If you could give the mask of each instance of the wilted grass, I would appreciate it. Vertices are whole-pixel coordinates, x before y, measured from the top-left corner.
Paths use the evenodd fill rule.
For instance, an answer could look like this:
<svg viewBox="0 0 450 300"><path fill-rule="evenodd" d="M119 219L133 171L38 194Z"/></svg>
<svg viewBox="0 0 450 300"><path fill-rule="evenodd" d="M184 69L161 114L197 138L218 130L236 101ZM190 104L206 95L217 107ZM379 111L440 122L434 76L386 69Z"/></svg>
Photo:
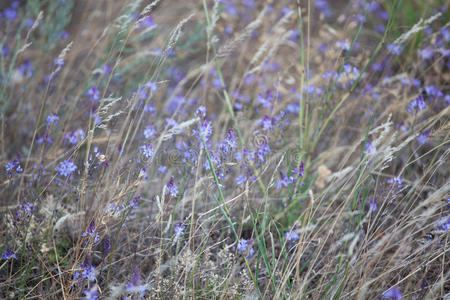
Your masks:
<svg viewBox="0 0 450 300"><path fill-rule="evenodd" d="M449 35L447 6L441 1L432 1L426 7L421 1L281 1L270 4L260 1L126 1L28 1L21 3L13 1L2 7L0 44L1 188L0 298L9 299L184 298L289 299L447 299L449 295L449 132Z"/></svg>

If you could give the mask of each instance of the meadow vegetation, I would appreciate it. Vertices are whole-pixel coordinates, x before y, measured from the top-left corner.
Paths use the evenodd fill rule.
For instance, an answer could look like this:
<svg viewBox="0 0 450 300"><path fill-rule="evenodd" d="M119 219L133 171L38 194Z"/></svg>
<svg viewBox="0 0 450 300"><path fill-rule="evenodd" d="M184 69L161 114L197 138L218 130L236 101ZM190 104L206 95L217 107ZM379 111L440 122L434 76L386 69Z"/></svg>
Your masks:
<svg viewBox="0 0 450 300"><path fill-rule="evenodd" d="M450 33L448 1L394 0L296 0L262 1L257 0L123 1L30 0L1 2L0 11L0 299L450 299L450 181L449 177Z"/></svg>

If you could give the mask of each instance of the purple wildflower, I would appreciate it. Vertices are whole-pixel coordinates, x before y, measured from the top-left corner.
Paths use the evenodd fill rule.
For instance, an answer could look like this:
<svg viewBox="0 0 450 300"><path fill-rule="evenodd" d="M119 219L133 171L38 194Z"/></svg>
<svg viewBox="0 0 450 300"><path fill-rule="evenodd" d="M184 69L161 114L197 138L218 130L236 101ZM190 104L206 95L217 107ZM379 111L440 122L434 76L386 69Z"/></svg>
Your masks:
<svg viewBox="0 0 450 300"><path fill-rule="evenodd" d="M204 120L204 121L199 123L199 125L198 129L194 129L193 132L194 135L198 137L201 141L205 142L208 141L208 140L212 134L212 126L210 121Z"/></svg>
<svg viewBox="0 0 450 300"><path fill-rule="evenodd" d="M233 150L237 145L236 139L236 135L233 129L229 129L223 141L222 142L218 144L218 149L220 149L225 157L226 158L228 154L232 152Z"/></svg>
<svg viewBox="0 0 450 300"><path fill-rule="evenodd" d="M155 26L156 26L156 24L151 16L147 16L139 20L138 24L143 27L146 28L151 28Z"/></svg>
<svg viewBox="0 0 450 300"><path fill-rule="evenodd" d="M274 127L274 120L268 116L266 115L265 114L261 120L260 119L260 124L261 128L265 131L271 131Z"/></svg>
<svg viewBox="0 0 450 300"><path fill-rule="evenodd" d="M45 142L46 144L50 145L53 141L53 139L47 134L46 134L42 137L40 137L35 141L39 144L41 144Z"/></svg>
<svg viewBox="0 0 450 300"><path fill-rule="evenodd" d="M420 50L419 51L419 55L422 59L427 60L431 59L434 55L435 54L434 49L433 49L429 46L427 46L427 47Z"/></svg>
<svg viewBox="0 0 450 300"><path fill-rule="evenodd" d="M421 81L419 79L413 78L404 78L400 79L401 83L408 86L413 86L417 88L421 85Z"/></svg>
<svg viewBox="0 0 450 300"><path fill-rule="evenodd" d="M178 188L174 181L174 179L172 176L169 182L166 186L167 189L171 197L176 197L178 193Z"/></svg>
<svg viewBox="0 0 450 300"><path fill-rule="evenodd" d="M85 270L83 270L81 275L83 279L87 279L92 282L93 281L95 281L96 277L95 271L95 267L91 265L86 265L82 268Z"/></svg>
<svg viewBox="0 0 450 300"><path fill-rule="evenodd" d="M403 179L400 177L392 177L394 178L389 178L387 181L388 185L389 184L397 185L398 188L402 188L403 187L402 182L403 184Z"/></svg>
<svg viewBox="0 0 450 300"><path fill-rule="evenodd" d="M20 162L18 160L14 159L6 164L5 167L8 175L12 175L14 171L18 173L22 172L23 170L20 165Z"/></svg>
<svg viewBox="0 0 450 300"><path fill-rule="evenodd" d="M199 106L196 110L195 115L200 118L203 119L206 117L206 113L207 109L203 106Z"/></svg>
<svg viewBox="0 0 450 300"><path fill-rule="evenodd" d="M253 0L244 0L243 2L244 6L245 6L250 9L254 7L255 5L255 1Z"/></svg>
<svg viewBox="0 0 450 300"><path fill-rule="evenodd" d="M329 70L327 71L323 74L323 78L326 80L331 79L337 79L337 72L334 70Z"/></svg>
<svg viewBox="0 0 450 300"><path fill-rule="evenodd" d="M350 50L350 43L346 42L348 41L343 40L336 42L337 47L344 50Z"/></svg>
<svg viewBox="0 0 450 300"><path fill-rule="evenodd" d="M402 298L402 294L399 288L395 286L391 288L383 293L383 297L386 299L399 300Z"/></svg>
<svg viewBox="0 0 450 300"><path fill-rule="evenodd" d="M420 146L421 145L425 144L427 140L430 135L430 130L426 130L424 133L420 134L417 138L417 142Z"/></svg>
<svg viewBox="0 0 450 300"><path fill-rule="evenodd" d="M280 189L282 187L286 187L290 185L292 183L296 181L296 178L292 176L288 176L286 175L282 172L280 172L280 178L276 183L276 189Z"/></svg>
<svg viewBox="0 0 450 300"><path fill-rule="evenodd" d="M142 284L140 276L140 271L139 267L136 267L134 271L133 276L131 280L131 282L126 285L126 291L130 293L139 293L139 298L143 298L145 294L146 290L145 285L142 285Z"/></svg>
<svg viewBox="0 0 450 300"><path fill-rule="evenodd" d="M84 293L85 297L81 299L86 300L97 300L99 296L99 293L97 285L93 285L91 288L84 291L83 290L83 295Z"/></svg>
<svg viewBox="0 0 450 300"><path fill-rule="evenodd" d="M179 224L175 225L174 229L175 235L176 237L180 237L182 234L183 236L184 230L185 232L186 226L182 223L177 223Z"/></svg>
<svg viewBox="0 0 450 300"><path fill-rule="evenodd" d="M298 40L301 35L299 30L297 29L293 29L292 31L291 29L291 33L289 39L290 41L295 42Z"/></svg>
<svg viewBox="0 0 450 300"><path fill-rule="evenodd" d="M151 159L151 158L153 155L153 149L152 145L148 144L146 144L139 147L139 152L147 159Z"/></svg>
<svg viewBox="0 0 450 300"><path fill-rule="evenodd" d="M179 123L175 120L171 118L166 118L166 126L170 128L173 127L177 126L178 124Z"/></svg>
<svg viewBox="0 0 450 300"><path fill-rule="evenodd" d="M247 249L249 245L249 240L244 239L240 239L237 246L238 252L241 253L247 250Z"/></svg>
<svg viewBox="0 0 450 300"><path fill-rule="evenodd" d="M112 71L112 69L110 65L106 64L104 65L103 65L101 69L102 69L103 73L104 74L106 75L111 73Z"/></svg>
<svg viewBox="0 0 450 300"><path fill-rule="evenodd" d="M14 1L11 6L10 8L6 8L3 12L3 13L7 20L12 21L17 17L17 10L15 8L17 7L16 3L19 3L16 1Z"/></svg>
<svg viewBox="0 0 450 300"><path fill-rule="evenodd" d="M109 236L106 236L103 241L103 246L105 253L109 253L111 249L111 242Z"/></svg>
<svg viewBox="0 0 450 300"><path fill-rule="evenodd" d="M66 160L62 162L55 168L55 171L57 171L59 175L59 176L64 177L71 176L73 172L77 169L77 166L70 160Z"/></svg>
<svg viewBox="0 0 450 300"><path fill-rule="evenodd" d="M73 278L74 281L78 281L80 279L82 280L87 279L92 282L93 281L95 281L96 277L95 271L95 267L92 266L91 261L91 256L87 255L83 264L80 264L81 273L78 271L75 272Z"/></svg>
<svg viewBox="0 0 450 300"><path fill-rule="evenodd" d="M166 106L166 109L168 113L173 114L178 111L183 107L183 105L187 103L188 101L188 99L182 95L176 95L176 96L172 98L173 99L169 101Z"/></svg>
<svg viewBox="0 0 450 300"><path fill-rule="evenodd" d="M245 175L241 175L236 178L236 182L239 186L240 185L246 182L247 181L247 177Z"/></svg>
<svg viewBox="0 0 450 300"><path fill-rule="evenodd" d="M139 196L135 196L137 197L133 197L133 199L128 203L130 208L131 208L131 210L130 214L133 215L134 215L134 209L137 209L138 208L141 197Z"/></svg>
<svg viewBox="0 0 450 300"><path fill-rule="evenodd" d="M305 88L305 90L308 94L312 96L317 95L319 95L319 97L322 93L322 89L314 86L315 85L307 85Z"/></svg>
<svg viewBox="0 0 450 300"><path fill-rule="evenodd" d="M390 53L394 55L400 55L403 50L403 46L400 44L389 44L388 43L387 48L389 52Z"/></svg>
<svg viewBox="0 0 450 300"><path fill-rule="evenodd" d="M138 89L139 99L141 100L145 100L147 98L148 94L148 92L146 88L144 87L142 87Z"/></svg>
<svg viewBox="0 0 450 300"><path fill-rule="evenodd" d="M219 90L224 88L225 87L224 84L218 75L216 70L214 68L210 73L212 76L212 83L215 88Z"/></svg>
<svg viewBox="0 0 450 300"><path fill-rule="evenodd" d="M158 90L158 86L157 86L156 82L155 82L150 81L146 83L145 86L148 89L152 92L154 93L155 92Z"/></svg>
<svg viewBox="0 0 450 300"><path fill-rule="evenodd" d="M236 16L238 14L238 10L235 4L230 0L220 0L219 2L223 3L224 4L224 8L226 13L232 16Z"/></svg>
<svg viewBox="0 0 450 300"><path fill-rule="evenodd" d="M375 200L376 199L370 199L369 202L369 206L371 211L374 212L378 210L378 206Z"/></svg>
<svg viewBox="0 0 450 300"><path fill-rule="evenodd" d="M373 12L378 10L379 8L379 4L375 2L371 2L367 4L366 7L365 7L368 12Z"/></svg>
<svg viewBox="0 0 450 300"><path fill-rule="evenodd" d="M159 171L157 172L164 173L165 173L167 169L167 167L163 165L160 165L157 170Z"/></svg>
<svg viewBox="0 0 450 300"><path fill-rule="evenodd" d="M331 9L327 1L325 0L317 0L313 3L315 3L315 7L321 11L324 15L326 17L330 16L332 14Z"/></svg>
<svg viewBox="0 0 450 300"><path fill-rule="evenodd" d="M284 16L288 14L291 14L292 13L292 9L286 6L284 7L283 8L281 12L281 15Z"/></svg>
<svg viewBox="0 0 450 300"><path fill-rule="evenodd" d="M441 218L438 222L438 228L439 228L445 231L446 232L448 232L450 228L450 217L445 217Z"/></svg>
<svg viewBox="0 0 450 300"><path fill-rule="evenodd" d="M417 97L407 106L406 111L412 114L414 114L418 112L419 111L426 109L426 104L422 96L420 95Z"/></svg>
<svg viewBox="0 0 450 300"><path fill-rule="evenodd" d="M94 86L88 90L86 94L93 103L97 102L100 98L100 92L96 86Z"/></svg>
<svg viewBox="0 0 450 300"><path fill-rule="evenodd" d="M445 41L449 42L450 40L450 30L449 32L448 27L443 27L442 29L441 27L440 33Z"/></svg>
<svg viewBox="0 0 450 300"><path fill-rule="evenodd" d="M99 234L96 232L95 223L93 219L89 226L87 230L87 231L82 233L81 236L82 237L90 236L94 241L94 243L96 243L100 241Z"/></svg>
<svg viewBox="0 0 450 300"><path fill-rule="evenodd" d="M293 229L289 231L284 234L284 237L286 241L291 242L295 242L299 240L299 236L297 232Z"/></svg>
<svg viewBox="0 0 450 300"><path fill-rule="evenodd" d="M16 253L15 255L10 247L9 246L6 250L6 252L2 254L2 259L7 260L11 259L12 258L16 259Z"/></svg>
<svg viewBox="0 0 450 300"><path fill-rule="evenodd" d="M441 90L437 88L433 85L428 85L430 86L425 86L424 89L427 95L435 98L439 98L443 96L443 94Z"/></svg>
<svg viewBox="0 0 450 300"><path fill-rule="evenodd" d="M157 132L155 128L153 126L149 125L145 127L144 131L144 135L146 139L151 139L155 137L153 136L155 136Z"/></svg>
<svg viewBox="0 0 450 300"><path fill-rule="evenodd" d="M65 135L64 137L65 141L66 139L70 144L75 145L77 144L85 138L85 134L83 129L80 128Z"/></svg>
<svg viewBox="0 0 450 300"><path fill-rule="evenodd" d="M271 106L272 104L273 99L272 92L270 89L268 89L265 94L266 95L260 94L258 95L256 100L257 100L258 103L262 105L262 107L267 108Z"/></svg>
<svg viewBox="0 0 450 300"><path fill-rule="evenodd" d="M320 45L319 43L318 50L324 54L328 51L328 47L326 43L321 43Z"/></svg>
<svg viewBox="0 0 450 300"><path fill-rule="evenodd" d="M1 53L4 57L5 56L9 55L10 51L10 49L8 45L4 45L1 50Z"/></svg>
<svg viewBox="0 0 450 300"><path fill-rule="evenodd" d="M248 251L248 257L254 254L255 251L254 250L251 246L252 240L248 240L243 238L241 239L240 239L237 245L237 249L239 254L240 254L244 253Z"/></svg>
<svg viewBox="0 0 450 300"><path fill-rule="evenodd" d="M303 177L304 175L304 163L302 160L299 165L298 169L296 168L292 170L293 173L300 177Z"/></svg>
<svg viewBox="0 0 450 300"><path fill-rule="evenodd" d="M372 153L376 151L376 147L374 146L373 145L371 142L367 142L365 146L365 151L368 153Z"/></svg>
<svg viewBox="0 0 450 300"><path fill-rule="evenodd" d="M231 129L229 129L227 133L225 139L224 137L224 142L230 149L231 150L237 146L236 137L236 135L232 127Z"/></svg>
<svg viewBox="0 0 450 300"><path fill-rule="evenodd" d="M266 141L265 141L258 146L257 155L258 159L262 162L266 161L265 160L265 156L271 152L271 149Z"/></svg>
<svg viewBox="0 0 450 300"><path fill-rule="evenodd" d="M31 217L32 213L36 208L32 203L28 202L26 202L26 203L20 206L20 209L17 213L18 216L23 217L21 216L26 216L27 218Z"/></svg>
<svg viewBox="0 0 450 300"><path fill-rule="evenodd" d="M63 65L64 67L64 60L61 58L58 57L53 59L55 60L53 61L55 65L56 68L54 68L59 70Z"/></svg>
<svg viewBox="0 0 450 300"><path fill-rule="evenodd" d="M199 133L200 136L202 140L207 141L212 134L212 127L211 122L209 122L205 120L205 121L200 124Z"/></svg>
<svg viewBox="0 0 450 300"><path fill-rule="evenodd" d="M29 78L33 76L34 70L32 64L29 60L24 60L26 61L22 64L18 66L18 70L23 77Z"/></svg>
<svg viewBox="0 0 450 300"><path fill-rule="evenodd" d="M52 114L48 116L47 117L47 125L49 126L53 124L55 127L58 123L59 118L56 114Z"/></svg>

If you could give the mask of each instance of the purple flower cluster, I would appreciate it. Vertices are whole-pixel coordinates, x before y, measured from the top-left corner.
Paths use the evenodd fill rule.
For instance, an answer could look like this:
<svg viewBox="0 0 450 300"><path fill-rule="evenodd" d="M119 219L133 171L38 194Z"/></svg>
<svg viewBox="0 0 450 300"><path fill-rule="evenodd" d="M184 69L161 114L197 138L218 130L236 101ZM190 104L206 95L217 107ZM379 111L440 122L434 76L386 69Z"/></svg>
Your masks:
<svg viewBox="0 0 450 300"><path fill-rule="evenodd" d="M175 185L174 177L171 177L169 183L166 185L167 191L171 197L176 197L178 194L178 188L176 184Z"/></svg>
<svg viewBox="0 0 450 300"><path fill-rule="evenodd" d="M57 126L59 118L56 114L49 114L51 115L47 116L47 126L52 126L50 125Z"/></svg>
<svg viewBox="0 0 450 300"><path fill-rule="evenodd" d="M5 167L8 175L9 176L13 175L15 173L21 173L23 170L21 166L20 167L20 163L18 160L14 159L14 160L7 163Z"/></svg>
<svg viewBox="0 0 450 300"><path fill-rule="evenodd" d="M96 86L94 86L87 91L86 95L90 100L92 103L96 103L100 98L100 92Z"/></svg>
<svg viewBox="0 0 450 300"><path fill-rule="evenodd" d="M251 239L246 239L242 238L238 241L237 246L237 250L239 254L248 253L247 257L248 257L252 256L255 252L255 251L252 246L251 246L253 242Z"/></svg>
<svg viewBox="0 0 450 300"><path fill-rule="evenodd" d="M391 184L399 189L401 189L403 186L403 179L400 177L392 177L394 178L389 178L387 181L388 184Z"/></svg>
<svg viewBox="0 0 450 300"><path fill-rule="evenodd" d="M90 237L94 244L98 243L100 240L100 238L98 232L96 232L96 229L94 220L92 220L87 230L81 234L81 237Z"/></svg>
<svg viewBox="0 0 450 300"><path fill-rule="evenodd" d="M369 199L369 203L370 211L375 212L378 210L378 206L375 199L371 198L373 199Z"/></svg>
<svg viewBox="0 0 450 300"><path fill-rule="evenodd" d="M289 175L287 175L281 171L280 172L280 178L276 183L276 189L279 189L283 187L287 187L298 180L299 177L303 177L304 175L304 165L303 161L302 161L299 166L299 167L292 170L291 172L297 176ZM304 184L303 182L302 185Z"/></svg>
<svg viewBox="0 0 450 300"><path fill-rule="evenodd" d="M96 300L99 298L99 294L98 287L97 285L93 285L92 287L88 289L83 291L84 296L83 300Z"/></svg>
<svg viewBox="0 0 450 300"><path fill-rule="evenodd" d="M16 259L17 258L15 253L13 252L12 248L8 247L5 252L5 253L2 254L2 259L7 260L11 259L12 258Z"/></svg>
<svg viewBox="0 0 450 300"><path fill-rule="evenodd" d="M198 129L194 129L193 131L193 135L196 136L197 139L202 142L207 142L210 137L211 137L212 133L212 124L208 120L204 120L199 123Z"/></svg>
<svg viewBox="0 0 450 300"><path fill-rule="evenodd" d="M11 2L10 6L4 9L3 12L4 17L9 21L12 21L16 19L18 12L17 14L17 9L19 5L19 1L15 1Z"/></svg>
<svg viewBox="0 0 450 300"><path fill-rule="evenodd" d="M422 96L420 95L414 99L408 106L405 110L411 114L415 114L420 111L426 109L426 104Z"/></svg>
<svg viewBox="0 0 450 300"><path fill-rule="evenodd" d="M63 177L67 177L70 176L76 171L77 167L72 161L73 160L64 160L66 161L62 161L55 169L56 172L58 172L59 176Z"/></svg>
<svg viewBox="0 0 450 300"><path fill-rule="evenodd" d="M387 299L396 300L401 300L402 298L402 294L399 288L395 286L391 288L383 293L383 298Z"/></svg>
<svg viewBox="0 0 450 300"><path fill-rule="evenodd" d="M153 126L149 125L147 126L146 126L143 133L146 139L153 139L155 136L157 132L155 128Z"/></svg>
<svg viewBox="0 0 450 300"><path fill-rule="evenodd" d="M438 220L437 227L442 230L446 232L448 232L450 228L450 216L446 216L448 217L444 217Z"/></svg>
<svg viewBox="0 0 450 300"><path fill-rule="evenodd" d="M96 280L96 271L94 266L92 266L90 262L84 262L86 263L79 265L80 270L75 272L73 277L73 281L77 282L81 280L87 280L90 282L92 282ZM91 260L89 258L85 260L87 261Z"/></svg>
<svg viewBox="0 0 450 300"><path fill-rule="evenodd" d="M284 234L284 238L287 242L292 243L294 243L299 240L299 235L297 231L298 230L292 229L291 230L287 232Z"/></svg>
<svg viewBox="0 0 450 300"><path fill-rule="evenodd" d="M25 202L27 203L22 204L16 214L18 220L24 217L29 218L31 217L32 213L36 210L36 206L29 202Z"/></svg>
<svg viewBox="0 0 450 300"><path fill-rule="evenodd" d="M69 133L65 134L64 139L64 140L73 145L77 145L80 142L85 138L85 133L83 129L80 128L78 129Z"/></svg>
<svg viewBox="0 0 450 300"><path fill-rule="evenodd" d="M153 149L152 145L148 144L145 144L139 147L139 151L143 156L144 158L148 160L152 158L153 156Z"/></svg>
<svg viewBox="0 0 450 300"><path fill-rule="evenodd" d="M145 295L146 291L146 287L142 283L140 276L140 271L139 267L135 267L135 268L131 282L129 282L126 286L126 292L134 294L138 294L139 299L143 298Z"/></svg>
<svg viewBox="0 0 450 300"><path fill-rule="evenodd" d="M178 223L180 224L175 225L174 230L176 236L179 237L184 233L186 226L182 223Z"/></svg>
<svg viewBox="0 0 450 300"><path fill-rule="evenodd" d="M401 44L389 44L386 46L389 52L390 53L396 55L400 55L402 52L404 48Z"/></svg>

